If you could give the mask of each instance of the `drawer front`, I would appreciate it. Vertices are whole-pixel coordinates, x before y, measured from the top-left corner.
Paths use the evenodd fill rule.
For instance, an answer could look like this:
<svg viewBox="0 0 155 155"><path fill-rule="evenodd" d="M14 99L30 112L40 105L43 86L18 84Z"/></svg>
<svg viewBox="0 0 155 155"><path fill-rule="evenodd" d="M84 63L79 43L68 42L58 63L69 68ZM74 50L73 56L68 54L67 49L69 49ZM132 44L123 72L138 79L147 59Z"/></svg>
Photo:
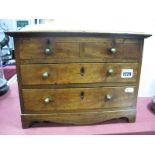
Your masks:
<svg viewBox="0 0 155 155"><path fill-rule="evenodd" d="M18 43L20 53L19 54L20 59L42 59L46 58L47 59L60 59L67 58L65 59L76 58L93 59L93 58L100 59L135 59L139 58L140 48L140 43L138 40L126 39L121 39L115 38L117 39L95 38L78 38L80 37L73 38L67 37L69 38L57 37L33 37L29 38L20 38L19 41L19 45Z"/></svg>
<svg viewBox="0 0 155 155"><path fill-rule="evenodd" d="M83 46L83 57L88 58L95 58L116 59L137 59L139 58L140 48L140 44L138 43L124 43L120 42L113 44L113 42L111 41L108 41L104 42L92 42L84 43Z"/></svg>
<svg viewBox="0 0 155 155"><path fill-rule="evenodd" d="M88 83L109 82L136 82L138 65L137 63L72 63L68 64L35 64L21 65L21 72L22 84L26 85L31 84L33 85L38 84L63 84L84 83Z"/></svg>
<svg viewBox="0 0 155 155"><path fill-rule="evenodd" d="M135 87L110 87L90 88L76 88L56 89L24 89L22 90L23 94L24 106L25 111L30 112L38 112L40 111L44 113L45 112L55 111L60 110L73 110L94 109L124 107L126 107L135 105L136 101L136 97L135 93L136 93Z"/></svg>
<svg viewBox="0 0 155 155"><path fill-rule="evenodd" d="M20 54L20 59L44 59L42 58L50 59L54 59L71 58L78 58L79 56L79 46L78 42L74 41L71 42L63 40L57 41L53 38L45 38L39 37L41 38L22 38L21 37L19 46Z"/></svg>

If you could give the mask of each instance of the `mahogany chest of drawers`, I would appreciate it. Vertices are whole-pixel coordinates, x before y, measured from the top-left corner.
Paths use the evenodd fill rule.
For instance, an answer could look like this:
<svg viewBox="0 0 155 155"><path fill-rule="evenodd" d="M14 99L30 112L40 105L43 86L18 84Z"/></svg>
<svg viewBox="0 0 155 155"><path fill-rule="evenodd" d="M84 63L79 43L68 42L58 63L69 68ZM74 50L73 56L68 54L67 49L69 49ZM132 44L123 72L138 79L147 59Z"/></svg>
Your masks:
<svg viewBox="0 0 155 155"><path fill-rule="evenodd" d="M59 32L45 31L37 32L7 32L7 34L14 37L17 72L20 98L22 124L23 128L27 128L32 122L37 121L41 122L46 121L58 123L75 124L89 124L100 123L107 120L127 117L130 122L134 122L136 115L136 106L142 58L142 54L144 38L148 37L151 35L137 34L113 33L85 32Z"/></svg>

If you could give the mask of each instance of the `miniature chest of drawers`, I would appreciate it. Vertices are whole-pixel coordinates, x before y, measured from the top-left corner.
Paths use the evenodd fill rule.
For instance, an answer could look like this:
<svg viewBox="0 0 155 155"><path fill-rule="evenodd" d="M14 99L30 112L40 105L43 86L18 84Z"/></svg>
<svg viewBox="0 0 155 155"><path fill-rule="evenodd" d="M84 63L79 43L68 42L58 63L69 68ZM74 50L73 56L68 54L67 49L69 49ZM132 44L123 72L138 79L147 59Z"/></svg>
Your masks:
<svg viewBox="0 0 155 155"><path fill-rule="evenodd" d="M144 38L151 36L142 34L112 33L90 32L63 32L41 31L35 32L7 32L7 34L14 37L17 72L20 98L21 112L21 116L23 128L27 128L32 122L39 121L39 122L46 121L57 123L72 124L89 124L100 123L107 120L122 118L128 118L129 122L134 122L136 115L136 106L142 58L142 54Z"/></svg>

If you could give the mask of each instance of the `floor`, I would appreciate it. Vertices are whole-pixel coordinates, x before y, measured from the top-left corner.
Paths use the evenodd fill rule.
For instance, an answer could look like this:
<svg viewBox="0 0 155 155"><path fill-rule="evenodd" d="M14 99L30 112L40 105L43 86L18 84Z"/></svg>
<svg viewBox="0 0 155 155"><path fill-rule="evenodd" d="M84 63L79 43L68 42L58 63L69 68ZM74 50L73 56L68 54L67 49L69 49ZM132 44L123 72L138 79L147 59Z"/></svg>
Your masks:
<svg viewBox="0 0 155 155"><path fill-rule="evenodd" d="M149 110L149 106L151 103L151 98L138 98L137 109L137 113L136 122L134 123L129 123L128 124L126 120L116 120L108 121L105 123L98 124L94 125L78 126L73 126L65 125L67 126L58 125L50 123L44 123L42 124L38 123L34 124L31 128L26 129L22 129L21 125L20 112L20 108L18 92L18 88L16 80L13 82L11 82L9 91L5 95L0 97L0 134L6 134L4 135L10 134L19 135L17 134L24 135L36 135L65 134L75 135L88 134L155 134L155 114L153 113Z"/></svg>

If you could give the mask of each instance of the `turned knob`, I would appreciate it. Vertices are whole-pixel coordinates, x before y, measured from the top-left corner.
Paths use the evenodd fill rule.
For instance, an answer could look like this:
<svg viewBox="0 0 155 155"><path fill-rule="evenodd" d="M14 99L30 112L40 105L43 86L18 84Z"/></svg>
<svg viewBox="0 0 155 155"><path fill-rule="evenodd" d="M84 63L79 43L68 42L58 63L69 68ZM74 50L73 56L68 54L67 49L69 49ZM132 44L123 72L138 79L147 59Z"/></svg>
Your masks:
<svg viewBox="0 0 155 155"><path fill-rule="evenodd" d="M112 95L108 94L107 93L106 98L107 100L111 100L112 99Z"/></svg>
<svg viewBox="0 0 155 155"><path fill-rule="evenodd" d="M109 49L110 53L115 54L117 52L116 48L111 48Z"/></svg>
<svg viewBox="0 0 155 155"><path fill-rule="evenodd" d="M49 48L45 48L44 53L46 54L44 55L48 55L53 52L52 51L50 48Z"/></svg>
<svg viewBox="0 0 155 155"><path fill-rule="evenodd" d="M108 75L112 75L114 72L114 70L112 69L108 69L107 73L108 71Z"/></svg>
<svg viewBox="0 0 155 155"><path fill-rule="evenodd" d="M45 105L46 104L50 103L50 98L48 97L47 96L44 100Z"/></svg>
<svg viewBox="0 0 155 155"><path fill-rule="evenodd" d="M42 75L42 77L46 79L47 78L49 77L49 73L48 72L44 72Z"/></svg>

